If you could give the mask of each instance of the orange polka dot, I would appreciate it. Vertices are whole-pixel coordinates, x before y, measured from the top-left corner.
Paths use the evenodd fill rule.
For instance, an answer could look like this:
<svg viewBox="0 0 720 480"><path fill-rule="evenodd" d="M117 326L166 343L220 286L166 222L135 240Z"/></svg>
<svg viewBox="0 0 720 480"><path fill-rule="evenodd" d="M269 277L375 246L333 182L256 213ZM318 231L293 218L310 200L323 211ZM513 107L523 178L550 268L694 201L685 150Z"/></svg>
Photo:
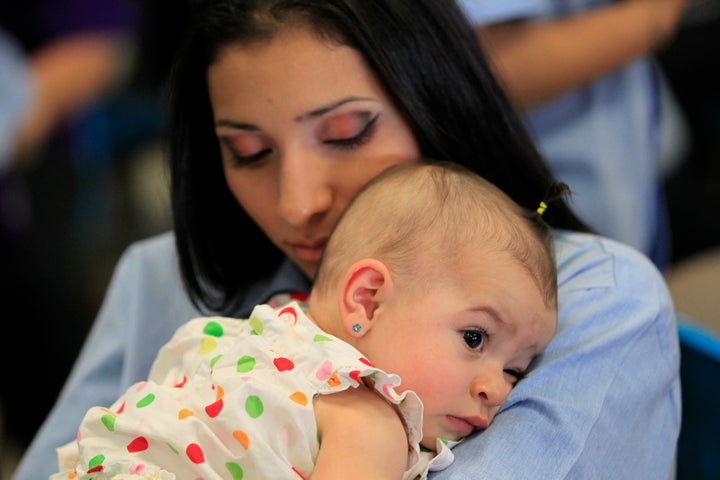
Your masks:
<svg viewBox="0 0 720 480"><path fill-rule="evenodd" d="M233 432L233 436L241 445L245 450L249 450L249 438L245 432L240 430L237 430Z"/></svg>
<svg viewBox="0 0 720 480"><path fill-rule="evenodd" d="M299 391L295 391L297 392L292 393L289 397L292 401L302 406L307 406L308 402L308 400L307 396L303 393Z"/></svg>
<svg viewBox="0 0 720 480"><path fill-rule="evenodd" d="M183 408L178 413L178 419L181 420L185 419L189 417L194 416L194 414L191 410Z"/></svg>
<svg viewBox="0 0 720 480"><path fill-rule="evenodd" d="M337 372L333 372L331 376L327 381L327 385L330 387L336 387L340 385L341 383L338 377Z"/></svg>

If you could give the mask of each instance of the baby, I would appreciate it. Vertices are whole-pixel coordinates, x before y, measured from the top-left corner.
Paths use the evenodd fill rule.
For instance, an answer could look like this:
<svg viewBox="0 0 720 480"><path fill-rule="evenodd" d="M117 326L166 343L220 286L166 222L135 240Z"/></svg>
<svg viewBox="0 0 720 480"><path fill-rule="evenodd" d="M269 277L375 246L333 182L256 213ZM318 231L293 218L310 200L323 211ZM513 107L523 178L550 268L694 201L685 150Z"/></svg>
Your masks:
<svg viewBox="0 0 720 480"><path fill-rule="evenodd" d="M61 471L50 479L113 479L314 478L426 478L428 471L444 468L453 461L451 446L472 433L486 429L510 392L553 337L557 322L556 275L549 228L542 219L545 202L535 211L523 210L492 184L456 164L429 161L392 167L367 184L348 206L326 246L309 298L298 296L279 306L258 305L248 320L201 316L182 326L158 354L147 381L134 385L111 408L92 407L80 425L77 440L59 449Z"/></svg>

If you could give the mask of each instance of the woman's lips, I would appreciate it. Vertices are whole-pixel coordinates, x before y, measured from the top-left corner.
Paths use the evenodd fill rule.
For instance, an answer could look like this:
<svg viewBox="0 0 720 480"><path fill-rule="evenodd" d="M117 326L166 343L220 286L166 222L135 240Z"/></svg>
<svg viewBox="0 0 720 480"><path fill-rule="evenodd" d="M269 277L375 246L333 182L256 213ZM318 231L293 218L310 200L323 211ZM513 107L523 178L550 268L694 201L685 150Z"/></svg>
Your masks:
<svg viewBox="0 0 720 480"><path fill-rule="evenodd" d="M292 246L296 253L298 258L303 261L313 263L319 262L323 252L325 244L325 241L311 244L294 244Z"/></svg>

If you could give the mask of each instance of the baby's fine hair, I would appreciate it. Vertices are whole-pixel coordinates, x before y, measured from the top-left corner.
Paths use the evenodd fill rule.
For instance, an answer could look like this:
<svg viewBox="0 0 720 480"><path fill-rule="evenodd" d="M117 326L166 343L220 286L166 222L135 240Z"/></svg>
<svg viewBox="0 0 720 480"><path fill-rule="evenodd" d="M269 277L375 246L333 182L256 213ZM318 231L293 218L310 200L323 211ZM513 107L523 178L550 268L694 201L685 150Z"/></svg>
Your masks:
<svg viewBox="0 0 720 480"><path fill-rule="evenodd" d="M315 289L324 294L340 282L344 273L354 262L363 258L374 258L383 262L393 274L396 282L420 282L421 288L432 289L432 283L443 270L436 267L461 268L463 259L474 245L486 252L507 252L531 274L549 307L557 308L557 275L553 252L552 232L539 213L521 208L496 186L466 168L454 163L427 160L422 162L393 166L372 180L356 194L341 217L327 245L315 279Z"/></svg>

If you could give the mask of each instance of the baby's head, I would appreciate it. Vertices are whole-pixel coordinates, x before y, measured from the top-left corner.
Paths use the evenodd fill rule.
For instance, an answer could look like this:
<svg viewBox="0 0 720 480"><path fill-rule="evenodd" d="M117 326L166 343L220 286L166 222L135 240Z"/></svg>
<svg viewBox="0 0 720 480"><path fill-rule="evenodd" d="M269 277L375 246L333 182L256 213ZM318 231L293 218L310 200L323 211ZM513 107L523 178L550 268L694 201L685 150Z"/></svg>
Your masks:
<svg viewBox="0 0 720 480"><path fill-rule="evenodd" d="M551 231L537 212L526 212L490 183L454 163L415 163L392 167L368 183L351 202L341 218L326 247L310 299L310 313L320 327L356 347L379 368L402 376L401 390L414 390L424 403L423 446L434 450L437 439L457 440L488 425L515 384L524 376L530 363L551 341L557 322L556 270L551 247Z"/></svg>
<svg viewBox="0 0 720 480"><path fill-rule="evenodd" d="M522 209L496 186L457 164L445 162L427 162L400 165L390 168L372 180L357 194L340 219L327 245L314 282L314 289L321 293L329 292L338 286L347 270L356 261L365 257L375 258L385 263L395 276L395 280L408 286L431 288L440 269L461 267L466 255L465 248L480 247L506 251L522 265L535 280L549 307L555 308L557 300L556 271L552 247L552 231L537 212Z"/></svg>

